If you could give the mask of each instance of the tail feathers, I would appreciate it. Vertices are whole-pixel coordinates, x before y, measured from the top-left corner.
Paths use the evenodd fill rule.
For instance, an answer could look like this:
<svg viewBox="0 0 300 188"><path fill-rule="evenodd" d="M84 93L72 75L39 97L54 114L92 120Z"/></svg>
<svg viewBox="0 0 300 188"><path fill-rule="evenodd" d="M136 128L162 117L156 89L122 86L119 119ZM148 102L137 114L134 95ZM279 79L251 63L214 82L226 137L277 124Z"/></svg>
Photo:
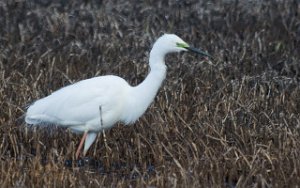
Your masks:
<svg viewBox="0 0 300 188"><path fill-rule="evenodd" d="M45 126L53 124L57 121L55 118L52 118L48 116L44 115L26 115L25 120L26 123L30 125L38 125Z"/></svg>

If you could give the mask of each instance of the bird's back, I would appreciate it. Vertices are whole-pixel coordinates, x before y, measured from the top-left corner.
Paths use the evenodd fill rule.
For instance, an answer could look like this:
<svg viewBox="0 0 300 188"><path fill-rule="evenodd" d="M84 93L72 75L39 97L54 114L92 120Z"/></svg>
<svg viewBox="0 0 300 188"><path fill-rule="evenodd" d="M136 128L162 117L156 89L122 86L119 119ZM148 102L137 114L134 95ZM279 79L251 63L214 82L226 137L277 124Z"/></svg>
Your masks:
<svg viewBox="0 0 300 188"><path fill-rule="evenodd" d="M36 101L29 107L26 114L25 121L29 124L37 125L38 124L55 124L67 127L77 131L84 131L84 129L97 131L97 130L101 129L100 124L100 120L102 117L103 126L108 127L119 121L119 117L122 110L123 101L123 97L126 97L127 91L130 87L125 80L119 77L110 75L108 76L101 76L81 81L58 90L46 97ZM100 119L100 109L101 107L101 117Z"/></svg>

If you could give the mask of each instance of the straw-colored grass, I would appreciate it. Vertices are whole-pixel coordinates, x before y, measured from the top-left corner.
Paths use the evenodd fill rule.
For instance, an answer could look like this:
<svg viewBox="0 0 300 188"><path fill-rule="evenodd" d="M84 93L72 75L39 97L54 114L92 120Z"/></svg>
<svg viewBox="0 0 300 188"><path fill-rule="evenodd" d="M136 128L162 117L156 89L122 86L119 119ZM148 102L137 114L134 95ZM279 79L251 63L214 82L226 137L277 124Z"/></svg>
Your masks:
<svg viewBox="0 0 300 188"><path fill-rule="evenodd" d="M98 186L115 187L295 187L300 184L300 124L299 120L300 104L299 73L300 51L300 4L296 1L229 1L225 0L217 2L205 1L101 1L48 1L9 1L0 3L0 179L0 187L93 187ZM194 46L203 48L215 57L214 65L210 65L197 55L184 53L170 55L166 58L168 69L167 78L154 102L141 119L131 126L116 125L113 129L105 132L106 137L100 134L88 153L89 159L74 161L75 151L81 136L59 128L38 128L26 126L22 118L26 110L26 105L64 86L83 79L106 74L119 75L135 86L143 80L148 70L147 60L151 44L164 32L177 34Z"/></svg>

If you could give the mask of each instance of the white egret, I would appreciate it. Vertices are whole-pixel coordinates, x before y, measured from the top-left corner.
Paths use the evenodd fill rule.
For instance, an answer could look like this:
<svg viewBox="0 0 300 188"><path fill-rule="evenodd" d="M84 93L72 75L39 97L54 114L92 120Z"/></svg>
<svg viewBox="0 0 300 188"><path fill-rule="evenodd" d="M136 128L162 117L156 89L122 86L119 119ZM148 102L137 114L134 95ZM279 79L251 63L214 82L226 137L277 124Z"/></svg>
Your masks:
<svg viewBox="0 0 300 188"><path fill-rule="evenodd" d="M149 73L143 82L136 86L131 86L123 79L117 76L111 75L96 77L80 81L71 85L62 88L54 92L50 95L36 101L28 108L25 119L27 124L36 125L43 125L47 124L56 125L69 128L73 131L83 133L83 136L76 152L76 158L78 158L84 142L83 156L85 156L88 150L95 139L98 132L111 128L116 123L120 121L125 124L129 124L135 122L143 114L154 99L166 75L166 67L164 59L167 53L185 51L192 51L205 56L211 57L210 55L200 50L191 47L179 37L173 34L164 34L155 42L151 51L149 61L150 69Z"/></svg>

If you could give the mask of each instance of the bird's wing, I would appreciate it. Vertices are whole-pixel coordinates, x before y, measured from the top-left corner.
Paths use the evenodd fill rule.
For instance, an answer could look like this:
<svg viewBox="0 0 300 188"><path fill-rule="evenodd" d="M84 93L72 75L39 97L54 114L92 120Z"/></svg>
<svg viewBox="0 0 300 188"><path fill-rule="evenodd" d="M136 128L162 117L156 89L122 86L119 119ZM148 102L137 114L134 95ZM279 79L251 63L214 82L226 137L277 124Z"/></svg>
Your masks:
<svg viewBox="0 0 300 188"><path fill-rule="evenodd" d="M34 124L46 122L66 126L76 126L85 125L98 119L100 125L100 112L99 108L101 107L101 113L106 121L107 114L112 114L117 111L122 102L122 95L128 86L127 82L121 78L114 76L103 76L85 80L63 88L42 99L39 100L29 107L26 116L26 122L30 124Z"/></svg>

